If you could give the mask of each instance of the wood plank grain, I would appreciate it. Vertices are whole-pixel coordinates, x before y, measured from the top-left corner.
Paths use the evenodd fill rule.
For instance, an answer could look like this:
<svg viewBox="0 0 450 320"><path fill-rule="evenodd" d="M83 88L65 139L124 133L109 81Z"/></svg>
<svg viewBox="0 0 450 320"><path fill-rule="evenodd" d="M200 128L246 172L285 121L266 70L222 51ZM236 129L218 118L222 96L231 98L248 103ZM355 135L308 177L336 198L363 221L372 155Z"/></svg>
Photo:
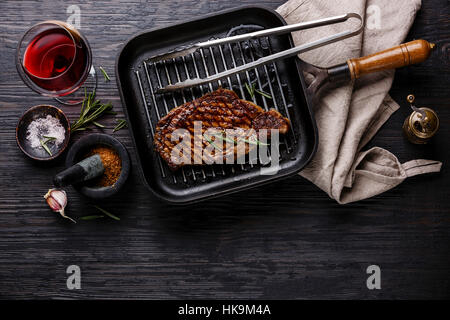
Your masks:
<svg viewBox="0 0 450 320"><path fill-rule="evenodd" d="M386 124L368 146L380 146L392 151L403 161L420 157L444 161L442 173L411 178L391 191L361 202L340 206L312 184L297 176L269 185L197 204L179 207L162 203L145 188L138 173L133 144L127 128L113 134L129 149L133 163L132 174L123 193L101 205L121 217L121 221L103 220L71 224L49 211L42 197L51 184L52 176L63 168L63 158L49 166L38 164L26 159L16 146L14 129L20 115L30 106L54 101L38 95L26 87L17 74L14 63L16 42L31 24L47 19L67 20L66 1L1 1L0 6L0 265L0 298L268 298L365 298L448 298L450 290L450 203L448 197L449 174L446 165L450 157L447 146L450 137L449 54L450 35L448 2L434 0L424 2L407 40L422 38L437 43L437 50L422 64L398 70L390 94L403 106ZM112 102L118 114L102 120L110 134L116 120L124 117L115 81L114 62L121 45L134 34L145 30L187 20L222 9L254 4L255 0L207 1L80 1L82 30L92 45L95 65L105 67L113 81L105 83L100 76L98 96ZM401 134L401 124L410 111L404 99L409 92L416 95L418 105L429 106L437 111L441 120L441 130L428 146L416 146L408 143ZM68 214L74 217L95 213L92 202L69 189ZM370 263L382 267L382 290L367 291L365 269ZM65 268L75 263L82 268L82 291L67 290ZM77 107L62 107L72 120L79 114ZM285 1L262 0L257 3L275 8Z"/></svg>

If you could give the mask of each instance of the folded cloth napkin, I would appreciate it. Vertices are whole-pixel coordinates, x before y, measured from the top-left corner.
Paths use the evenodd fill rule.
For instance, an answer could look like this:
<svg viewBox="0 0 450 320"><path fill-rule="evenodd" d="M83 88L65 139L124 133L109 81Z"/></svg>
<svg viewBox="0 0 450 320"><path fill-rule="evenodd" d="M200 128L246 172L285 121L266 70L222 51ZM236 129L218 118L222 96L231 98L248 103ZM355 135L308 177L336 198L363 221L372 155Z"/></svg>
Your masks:
<svg viewBox="0 0 450 320"><path fill-rule="evenodd" d="M311 162L300 174L328 193L330 197L342 204L364 199L381 193L396 186L408 177L419 174L440 171L441 162L419 159L401 164L393 154L386 150L376 147L361 152L362 147L372 138L382 125L400 106L387 95L394 77L394 70L365 76L351 83L337 88L329 88L322 92L314 111L319 133L319 141L317 153ZM357 36L301 54L300 58L309 63L322 67L329 67L344 62L350 58L368 55L400 44L406 36L421 5L421 0L291 0L280 6L277 10L289 24L353 12L360 14L366 21L364 32ZM295 45L302 44L349 28L349 24L337 24L308 30L300 31L292 33Z"/></svg>

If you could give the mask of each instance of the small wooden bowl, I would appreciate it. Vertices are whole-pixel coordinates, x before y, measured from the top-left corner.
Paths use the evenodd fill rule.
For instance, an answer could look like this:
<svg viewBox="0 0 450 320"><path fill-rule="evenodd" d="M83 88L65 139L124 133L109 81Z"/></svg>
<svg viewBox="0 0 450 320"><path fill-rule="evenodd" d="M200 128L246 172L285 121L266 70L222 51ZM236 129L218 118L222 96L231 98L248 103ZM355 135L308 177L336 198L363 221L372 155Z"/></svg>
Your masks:
<svg viewBox="0 0 450 320"><path fill-rule="evenodd" d="M33 160L42 161L48 161L56 158L64 152L69 143L70 137L70 123L63 111L56 107L51 105L37 105L27 110L21 117L16 127L16 141L22 152ZM48 147L52 155L50 155L42 148L32 148L30 141L27 138L27 129L31 122L37 119L46 117L48 114L58 119L65 130L65 137L63 143L57 146L53 143L48 143Z"/></svg>
<svg viewBox="0 0 450 320"><path fill-rule="evenodd" d="M89 183L82 183L73 186L77 191L86 196L93 199L100 199L107 198L117 193L123 186L128 178L130 171L131 163L129 155L124 145L115 138L107 134L93 133L83 137L72 145L68 152L66 159L66 167L68 168L82 160L85 155L93 148L97 146L106 146L111 148L116 151L120 158L121 159L122 167L120 175L118 179L112 186L102 187L94 187L89 185Z"/></svg>

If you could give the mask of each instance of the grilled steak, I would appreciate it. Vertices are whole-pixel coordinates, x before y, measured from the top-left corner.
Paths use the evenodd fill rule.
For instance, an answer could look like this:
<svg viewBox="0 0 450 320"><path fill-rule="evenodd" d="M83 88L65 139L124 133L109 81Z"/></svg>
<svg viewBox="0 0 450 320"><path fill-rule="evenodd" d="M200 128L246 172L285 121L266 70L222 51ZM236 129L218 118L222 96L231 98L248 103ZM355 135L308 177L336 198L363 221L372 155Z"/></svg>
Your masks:
<svg viewBox="0 0 450 320"><path fill-rule="evenodd" d="M220 158L225 159L231 155L236 158L239 152L247 153L255 144L248 140L242 139L246 141L244 151L235 147L231 148L223 148L226 143L223 139L214 135L209 138L197 140L194 136L194 122L201 122L201 136L209 129L213 128L219 132L230 132L226 129L234 129L238 137L240 131L244 135L251 131L258 133L263 129L268 129L267 134L270 138L270 129L278 129L280 134L285 134L289 128L289 120L284 117L276 110L265 111L260 107L251 102L240 99L233 91L221 88L173 109L158 122L155 132L154 141L154 148L168 164L170 168L174 170L186 164L190 164L197 157L196 163L209 163ZM189 159L174 161L171 156L174 149L179 143L181 145L189 141L192 152ZM177 139L172 140L174 131L178 129L186 129L189 137L181 142ZM209 146L215 149L208 155L201 151ZM240 138L233 138L233 143Z"/></svg>

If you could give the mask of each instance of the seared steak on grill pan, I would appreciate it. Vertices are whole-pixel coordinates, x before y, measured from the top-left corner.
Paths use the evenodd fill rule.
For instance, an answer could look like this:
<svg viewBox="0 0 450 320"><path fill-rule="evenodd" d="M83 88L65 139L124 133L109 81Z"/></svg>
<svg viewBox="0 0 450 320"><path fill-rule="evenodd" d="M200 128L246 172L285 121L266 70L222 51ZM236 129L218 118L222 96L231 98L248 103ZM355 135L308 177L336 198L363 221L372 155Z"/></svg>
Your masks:
<svg viewBox="0 0 450 320"><path fill-rule="evenodd" d="M262 129L267 129L267 136L270 136L270 129L278 129L280 134L285 134L288 130L290 125L289 120L281 115L278 111L274 110L265 111L260 107L253 103L239 98L235 92L227 89L219 88L219 89L209 93L197 99L193 100L173 109L157 123L154 139L154 146L161 156L168 164L171 169L177 169L186 163L175 163L172 158L172 151L179 141L172 141L172 135L175 130L180 129L188 129L191 139L191 149L194 153L194 121L200 121L202 125L202 133L211 128L221 131L228 129L233 129L244 130L253 129L257 133ZM223 143L214 136L210 141L204 140L201 148L207 147L211 143L215 145ZM214 155L217 155L217 151L220 150L220 157L225 158L227 154L220 146L216 148ZM246 154L253 145L248 144L244 151ZM232 148L232 152L237 156L238 148ZM205 163L205 154L200 155ZM194 159L193 153L190 160ZM217 141L214 144L211 140Z"/></svg>

